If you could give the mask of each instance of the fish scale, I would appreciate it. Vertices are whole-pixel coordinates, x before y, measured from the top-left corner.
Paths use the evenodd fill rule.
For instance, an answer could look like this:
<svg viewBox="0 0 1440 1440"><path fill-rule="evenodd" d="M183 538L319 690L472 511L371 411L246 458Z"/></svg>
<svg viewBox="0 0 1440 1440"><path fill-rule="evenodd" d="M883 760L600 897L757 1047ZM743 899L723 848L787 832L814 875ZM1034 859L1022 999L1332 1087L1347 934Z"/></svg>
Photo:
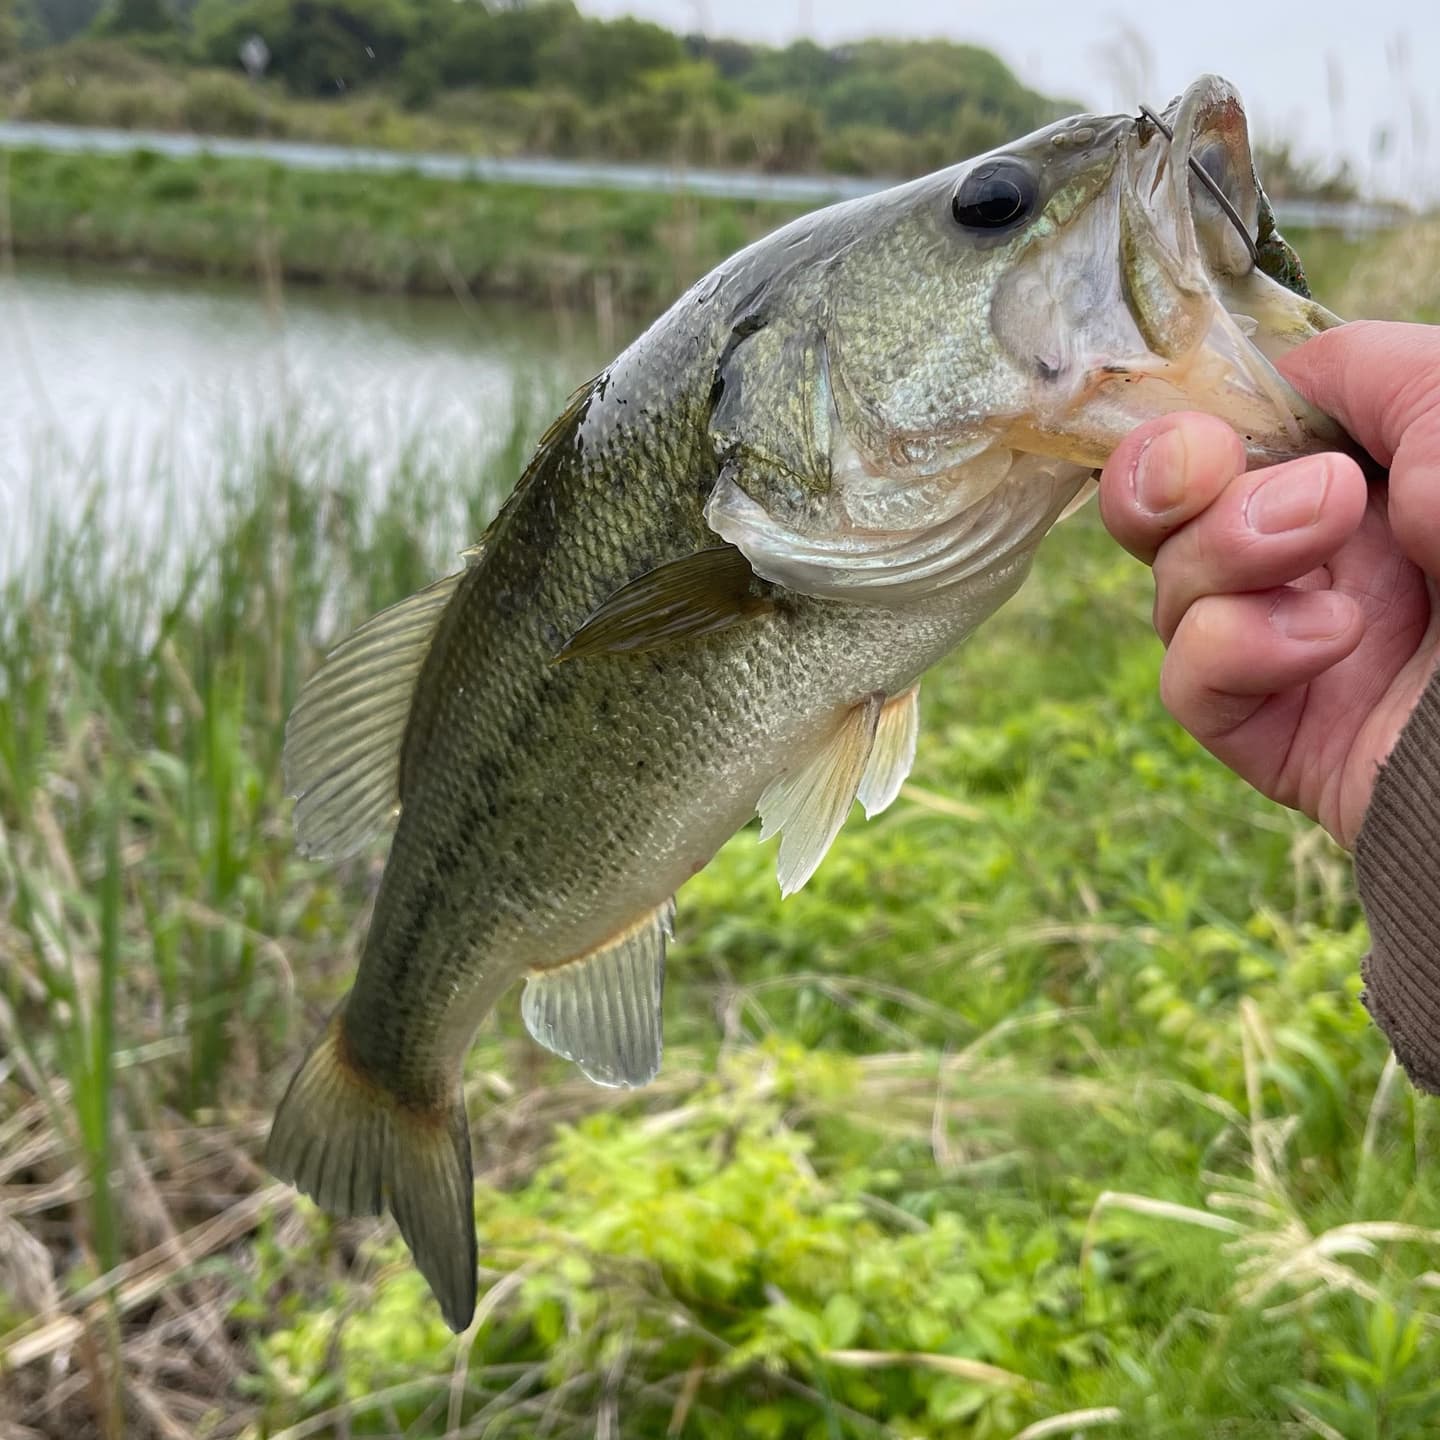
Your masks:
<svg viewBox="0 0 1440 1440"><path fill-rule="evenodd" d="M1163 126L1139 117L1075 117L978 160L805 218L743 252L694 287L566 407L464 569L365 623L306 686L287 729L286 762L302 847L318 857L352 855L398 812L399 818L354 985L300 1067L275 1117L268 1163L336 1215L390 1210L453 1328L474 1313L476 1246L462 1066L478 1023L517 981L530 1033L603 1084L644 1084L661 1064L661 986L675 892L758 810L786 894L806 883L859 796L870 814L894 801L915 752L917 679L1015 592L1047 530L1080 499L1114 443L1141 418L1179 408L1210 408L1243 432L1253 464L1343 442L1339 429L1286 386L1270 361L1334 318L1253 267L1252 257L1290 254L1273 228L1247 249L1224 226L1269 223L1233 90L1207 76L1167 111ZM1196 146L1225 205L1190 189Z"/></svg>

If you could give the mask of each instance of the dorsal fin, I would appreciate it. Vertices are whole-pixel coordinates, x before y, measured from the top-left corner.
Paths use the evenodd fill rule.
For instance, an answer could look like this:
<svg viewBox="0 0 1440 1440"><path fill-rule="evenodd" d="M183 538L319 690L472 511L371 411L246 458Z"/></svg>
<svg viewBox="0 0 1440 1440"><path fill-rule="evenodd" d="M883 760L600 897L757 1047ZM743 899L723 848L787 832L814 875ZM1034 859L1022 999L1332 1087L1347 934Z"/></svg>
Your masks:
<svg viewBox="0 0 1440 1440"><path fill-rule="evenodd" d="M398 813L400 752L411 710L413 688L443 612L464 573L462 569L371 618L333 652L305 686L287 725L283 763L287 792L297 797L295 816L298 849L309 857L339 859L356 853ZM603 372L578 388L540 440L523 476L478 544L463 553L471 567L483 562L483 551L502 530L520 495L540 478L547 460L582 421L592 397L605 381Z"/></svg>
<svg viewBox="0 0 1440 1440"><path fill-rule="evenodd" d="M399 753L410 711L413 688L441 616L464 571L446 577L370 618L334 650L304 687L287 724L283 764L287 792L297 798L294 818L299 852L313 858L340 859L357 853L399 810Z"/></svg>
<svg viewBox="0 0 1440 1440"><path fill-rule="evenodd" d="M590 404L597 392L602 395L608 380L608 371L601 371L578 386L567 398L565 406L542 434L538 441L527 472L535 467L536 463L544 458L552 447L583 420Z"/></svg>

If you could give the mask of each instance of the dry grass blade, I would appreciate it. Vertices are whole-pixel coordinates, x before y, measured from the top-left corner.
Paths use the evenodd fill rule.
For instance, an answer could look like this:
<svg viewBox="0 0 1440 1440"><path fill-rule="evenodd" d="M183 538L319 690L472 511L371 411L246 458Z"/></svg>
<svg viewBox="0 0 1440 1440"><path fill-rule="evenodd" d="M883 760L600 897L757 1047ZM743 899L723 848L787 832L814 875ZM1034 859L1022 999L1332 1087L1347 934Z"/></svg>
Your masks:
<svg viewBox="0 0 1440 1440"><path fill-rule="evenodd" d="M1409 1243L1440 1245L1440 1232L1397 1222L1378 1221L1345 1223L1314 1237L1304 1234L1304 1243L1282 1244L1298 1226L1275 1234L1256 1233L1239 1244L1258 1251L1244 1259L1238 1267L1241 1278L1236 1290L1238 1300L1247 1305L1261 1305L1278 1289L1289 1286L1302 1292L1290 1305L1275 1307L1266 1313L1282 1313L1305 1300L1311 1291L1346 1290L1374 1303L1382 1291L1337 1258L1342 1256L1377 1257L1380 1244ZM1419 1320L1429 1328L1440 1328L1440 1317L1419 1312Z"/></svg>
<svg viewBox="0 0 1440 1440"><path fill-rule="evenodd" d="M982 808L964 803L908 781L901 789L901 797L910 801L920 807L948 817L974 823L987 820L987 812Z"/></svg>
<svg viewBox="0 0 1440 1440"><path fill-rule="evenodd" d="M22 1313L48 1318L58 1309L59 1295L52 1258L47 1248L7 1214L0 1210L0 1296Z"/></svg>
<svg viewBox="0 0 1440 1440"><path fill-rule="evenodd" d="M928 1369L981 1384L1019 1390L1032 1390L1045 1388L1029 1378L990 1364L962 1357L926 1352L888 1352L851 1349L821 1351L821 1359L837 1367L864 1370L899 1366Z"/></svg>
<svg viewBox="0 0 1440 1440"><path fill-rule="evenodd" d="M1174 1221L1234 1236L1245 1235L1246 1227L1237 1221L1193 1207L1140 1195L1119 1192L1105 1191L1098 1196L1092 1207L1083 1240L1079 1265L1082 1273L1089 1271L1099 1219L1108 1210L1120 1210L1159 1219Z"/></svg>
<svg viewBox="0 0 1440 1440"><path fill-rule="evenodd" d="M143 1410L162 1440L193 1440L193 1434L172 1415L159 1396L151 1387L137 1380L130 1387L130 1393Z"/></svg>
<svg viewBox="0 0 1440 1440"><path fill-rule="evenodd" d="M290 1193L286 1186L272 1185L250 1196L223 1213L179 1235L177 1239L120 1266L71 1297L66 1308L103 1312L107 1301L113 1301L115 1315L121 1316L158 1296L174 1283L180 1265L211 1255L253 1230L272 1206ZM86 1319L66 1314L34 1328L26 1327L0 1339L0 1367L19 1368L58 1352L75 1343L86 1332Z"/></svg>
<svg viewBox="0 0 1440 1440"><path fill-rule="evenodd" d="M708 1371L708 1367L697 1357L690 1365L675 1401L666 1429L667 1440L672 1440L681 1435Z"/></svg>
<svg viewBox="0 0 1440 1440"><path fill-rule="evenodd" d="M481 1297L469 1326L460 1338L450 1380L447 1422L449 1430L457 1430L460 1424L466 1383L475 1340L481 1330L506 1299L519 1290L529 1276L534 1272L536 1266L533 1262L521 1266L503 1276Z"/></svg>
<svg viewBox="0 0 1440 1440"><path fill-rule="evenodd" d="M16 1423L0 1417L0 1440L53 1440L53 1437L37 1429Z"/></svg>
<svg viewBox="0 0 1440 1440"><path fill-rule="evenodd" d="M1296 1405L1292 1407L1296 1416L1307 1429L1321 1440L1349 1440L1346 1436L1302 1406Z"/></svg>
<svg viewBox="0 0 1440 1440"><path fill-rule="evenodd" d="M270 1440L307 1440L313 1436L330 1432L347 1433L350 1420L355 1416L377 1410L412 1397L433 1394L434 1380L427 1377L408 1381L359 1397L352 1398L318 1413L297 1424L275 1432L270 1436Z"/></svg>
<svg viewBox="0 0 1440 1440"><path fill-rule="evenodd" d="M1051 1437L1063 1436L1078 1437L1087 1429L1123 1423L1125 1417L1122 1411L1114 1407L1096 1407L1052 1416L1031 1424L1015 1434L1010 1440L1047 1440Z"/></svg>

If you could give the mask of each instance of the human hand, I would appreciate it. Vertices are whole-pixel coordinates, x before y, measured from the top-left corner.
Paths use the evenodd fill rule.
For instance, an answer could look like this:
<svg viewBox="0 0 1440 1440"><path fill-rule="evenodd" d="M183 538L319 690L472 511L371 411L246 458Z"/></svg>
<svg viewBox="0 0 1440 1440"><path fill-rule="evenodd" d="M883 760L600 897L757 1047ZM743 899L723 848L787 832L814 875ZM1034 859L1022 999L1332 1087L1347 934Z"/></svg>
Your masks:
<svg viewBox="0 0 1440 1440"><path fill-rule="evenodd" d="M1307 457L1246 474L1242 442L1220 419L1187 412L1139 426L1113 453L1102 475L1099 505L1113 537L1155 569L1155 627L1168 648L1161 674L1162 701L1177 720L1222 761L1261 792L1312 817L1349 849L1359 832L1376 775L1440 660L1440 327L1360 322L1326 332L1289 354L1279 367L1299 391L1339 421L1390 473L1390 486L1369 491L1356 461L1336 453Z"/></svg>

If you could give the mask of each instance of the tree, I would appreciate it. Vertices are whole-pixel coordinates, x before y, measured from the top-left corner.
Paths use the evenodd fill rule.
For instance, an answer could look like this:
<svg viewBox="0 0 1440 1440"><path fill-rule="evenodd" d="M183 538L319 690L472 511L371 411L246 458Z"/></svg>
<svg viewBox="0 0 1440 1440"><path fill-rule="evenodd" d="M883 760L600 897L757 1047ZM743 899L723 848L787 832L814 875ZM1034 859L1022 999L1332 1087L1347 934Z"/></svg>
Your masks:
<svg viewBox="0 0 1440 1440"><path fill-rule="evenodd" d="M1343 161L1330 166L1296 156L1289 141L1274 145L1259 145L1256 150L1255 167L1269 198L1302 198L1341 202L1355 200L1359 192L1347 163Z"/></svg>
<svg viewBox="0 0 1440 1440"><path fill-rule="evenodd" d="M812 99L832 84L845 68L847 63L838 52L824 49L811 40L799 40L780 50L757 48L753 53L753 65L742 75L736 76L746 88L758 93Z"/></svg>
<svg viewBox="0 0 1440 1440"><path fill-rule="evenodd" d="M121 35L157 34L175 29L175 17L166 0L115 0L113 7L100 15L94 27L98 33Z"/></svg>
<svg viewBox="0 0 1440 1440"><path fill-rule="evenodd" d="M101 11L101 0L33 0L33 12L45 37L53 43L63 43L89 28Z"/></svg>
<svg viewBox="0 0 1440 1440"><path fill-rule="evenodd" d="M397 70L412 40L420 11L405 0L240 0L201 0L194 17L197 42L202 54L214 64L237 65L241 45L253 33L262 37L271 54L269 70L300 94L319 95L342 93Z"/></svg>
<svg viewBox="0 0 1440 1440"><path fill-rule="evenodd" d="M586 18L564 28L542 51L539 62L540 84L570 90L592 102L601 102L629 91L644 72L678 66L685 58L683 46L678 36L658 25L626 17L608 22Z"/></svg>
<svg viewBox="0 0 1440 1440"><path fill-rule="evenodd" d="M16 0L0 0L0 62L4 62L18 54L20 47L21 26Z"/></svg>
<svg viewBox="0 0 1440 1440"><path fill-rule="evenodd" d="M757 53L756 47L745 42L701 35L689 35L684 42L688 53L696 59L709 61L724 79L735 80L746 74L754 65Z"/></svg>
<svg viewBox="0 0 1440 1440"><path fill-rule="evenodd" d="M1025 133L1056 117L1055 104L1023 85L997 56L978 47L938 42L865 41L844 52L844 66L824 95L823 105L831 122L889 127L911 135L945 133L963 112L974 120L985 119L998 139Z"/></svg>
<svg viewBox="0 0 1440 1440"><path fill-rule="evenodd" d="M478 85L495 89L532 89L540 79L540 54L566 29L580 23L577 10L567 1L491 11L473 0L451 6L451 19L426 48L447 85Z"/></svg>

